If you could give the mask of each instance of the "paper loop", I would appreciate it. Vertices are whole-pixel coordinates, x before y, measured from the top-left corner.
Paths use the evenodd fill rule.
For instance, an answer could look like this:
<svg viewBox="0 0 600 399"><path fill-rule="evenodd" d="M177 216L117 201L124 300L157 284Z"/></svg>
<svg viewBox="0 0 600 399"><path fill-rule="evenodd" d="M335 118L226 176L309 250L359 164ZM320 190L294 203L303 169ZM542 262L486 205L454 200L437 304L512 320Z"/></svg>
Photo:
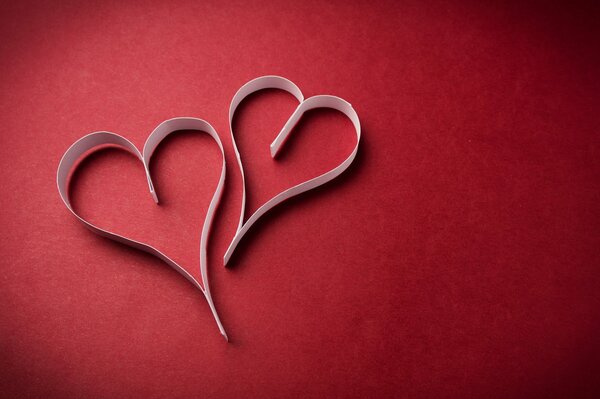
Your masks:
<svg viewBox="0 0 600 399"><path fill-rule="evenodd" d="M59 193L68 210L85 226L94 233L151 254L159 258L178 272L200 290L205 296L220 332L227 341L228 339L213 302L207 276L207 257L206 252L207 242L216 209L222 194L226 173L225 155L222 143L215 129L207 122L201 119L184 117L165 120L150 135L146 141L142 153L127 139L117 134L103 131L91 133L77 140L65 153L60 162L57 173L57 184ZM88 154L92 150L108 145L113 145L121 148L133 154L143 163L150 192L154 200L158 205L159 200L153 185L149 169L150 158L161 141L170 134L179 130L197 130L206 132L217 142L223 159L220 178L216 189L210 203L203 225L200 243L200 264L201 284L189 273L172 259L157 249L149 245L120 235L101 228L89 222L83 218L72 208L68 193L68 182L69 174L79 159Z"/></svg>
<svg viewBox="0 0 600 399"><path fill-rule="evenodd" d="M292 82L285 78L277 76L263 76L250 81L240 88L231 101L229 116L230 133L242 179L242 198L239 222L236 232L224 256L224 266L228 263L238 244L246 233L258 219L274 207L285 200L322 185L337 177L350 166L357 154L361 133L361 128L359 118L356 112L348 102L341 98L329 95L318 95L305 99L299 88ZM287 189L273 197L259 208L244 223L246 199L246 185L243 165L234 136L232 123L235 111L244 98L255 92L264 89L280 89L288 92L294 96L300 103L270 146L271 156L275 157L285 142L289 135L304 113L312 109L321 108L328 108L338 110L347 116L355 127L357 139L356 145L349 156L340 164L326 173Z"/></svg>

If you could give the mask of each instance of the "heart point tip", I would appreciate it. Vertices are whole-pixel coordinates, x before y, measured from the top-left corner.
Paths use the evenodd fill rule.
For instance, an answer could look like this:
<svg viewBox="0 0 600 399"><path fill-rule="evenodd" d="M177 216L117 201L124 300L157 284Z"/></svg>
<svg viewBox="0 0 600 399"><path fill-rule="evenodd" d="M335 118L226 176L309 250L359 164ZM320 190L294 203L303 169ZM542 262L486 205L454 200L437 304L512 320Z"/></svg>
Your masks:
<svg viewBox="0 0 600 399"><path fill-rule="evenodd" d="M159 204L159 200L157 196L155 191L151 190L151 194L156 204Z"/></svg>

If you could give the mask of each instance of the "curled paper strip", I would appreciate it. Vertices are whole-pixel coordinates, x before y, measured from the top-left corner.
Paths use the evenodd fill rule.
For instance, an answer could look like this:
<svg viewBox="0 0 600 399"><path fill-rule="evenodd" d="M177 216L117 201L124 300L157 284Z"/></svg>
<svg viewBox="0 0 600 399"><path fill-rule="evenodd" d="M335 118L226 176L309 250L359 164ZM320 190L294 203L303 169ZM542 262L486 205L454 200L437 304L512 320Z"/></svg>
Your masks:
<svg viewBox="0 0 600 399"><path fill-rule="evenodd" d="M318 95L305 99L300 89L292 82L285 78L277 76L263 76L250 81L240 88L231 101L229 113L229 120L231 137L242 178L242 201L238 228L224 256L224 264L227 264L240 241L246 233L258 219L274 207L287 199L325 184L338 176L349 167L357 154L361 133L360 121L356 112L348 102L339 97L328 95ZM349 156L340 164L326 173L287 189L273 197L252 214L244 224L245 213L246 193L244 170L240 154L238 150L233 132L232 121L237 108L244 98L261 89L280 89L288 92L294 96L300 103L270 146L271 156L275 157L294 127L306 111L318 108L330 108L340 111L348 117L355 127L357 138L356 145Z"/></svg>
<svg viewBox="0 0 600 399"><path fill-rule="evenodd" d="M227 341L227 335L221 323L212 299L207 276L207 257L206 252L207 242L215 212L221 197L224 185L226 170L224 151L220 138L214 128L206 121L195 118L182 117L167 120L161 123L149 136L144 146L142 153L127 139L117 134L103 131L88 134L77 141L66 151L60 162L57 173L57 182L58 190L63 201L71 213L92 232L132 247L149 253L159 258L178 272L199 289L204 295L209 305L220 332ZM150 158L157 147L163 139L171 133L179 130L197 130L206 132L217 142L223 158L220 178L216 189L210 203L203 225L200 243L200 264L201 284L181 266L157 249L147 244L117 234L98 227L84 219L72 208L68 194L68 181L69 173L77 161L92 150L102 146L113 145L121 148L133 154L143 163L150 192L157 205L159 201L153 185L149 169Z"/></svg>

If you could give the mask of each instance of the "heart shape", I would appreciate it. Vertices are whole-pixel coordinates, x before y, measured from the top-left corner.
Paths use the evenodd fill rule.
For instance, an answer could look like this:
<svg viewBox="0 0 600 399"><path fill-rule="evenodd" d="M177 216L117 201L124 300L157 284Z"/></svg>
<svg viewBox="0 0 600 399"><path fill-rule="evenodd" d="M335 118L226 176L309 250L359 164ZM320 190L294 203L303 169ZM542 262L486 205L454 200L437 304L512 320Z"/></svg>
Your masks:
<svg viewBox="0 0 600 399"><path fill-rule="evenodd" d="M271 209L283 201L320 186L334 179L349 167L357 154L361 133L360 121L356 112L348 102L339 97L328 95L318 95L305 99L301 91L294 83L287 79L279 76L263 76L250 81L239 89L232 99L229 112L229 122L231 137L242 179L242 199L239 223L235 234L224 256L224 265L226 265L243 237L256 221ZM300 103L270 146L271 157L275 157L293 129L306 111L318 108L330 108L340 111L348 117L355 127L357 138L356 145L349 156L336 167L316 177L287 189L276 195L261 206L244 223L246 200L246 184L243 165L233 132L233 118L238 106L246 97L255 92L264 89L278 89L286 91L293 95Z"/></svg>
<svg viewBox="0 0 600 399"><path fill-rule="evenodd" d="M205 296L220 332L227 341L227 335L222 325L212 299L207 274L207 257L206 252L207 242L216 209L221 197L225 181L226 169L224 150L220 138L214 128L207 122L201 119L182 117L167 120L158 125L148 137L141 153L132 142L117 134L104 131L91 133L77 140L65 153L60 162L57 173L57 184L60 196L68 209L80 222L94 233L143 251L147 252L159 258L178 272L200 290ZM143 163L151 195L158 205L159 201L153 185L149 169L150 158L162 140L170 134L179 130L198 130L206 132L217 142L223 158L221 175L216 189L211 200L203 225L200 243L200 264L201 284L181 266L159 250L149 245L120 235L101 228L89 222L76 213L71 205L68 193L68 177L76 162L93 150L108 145L113 145L121 148L133 154Z"/></svg>

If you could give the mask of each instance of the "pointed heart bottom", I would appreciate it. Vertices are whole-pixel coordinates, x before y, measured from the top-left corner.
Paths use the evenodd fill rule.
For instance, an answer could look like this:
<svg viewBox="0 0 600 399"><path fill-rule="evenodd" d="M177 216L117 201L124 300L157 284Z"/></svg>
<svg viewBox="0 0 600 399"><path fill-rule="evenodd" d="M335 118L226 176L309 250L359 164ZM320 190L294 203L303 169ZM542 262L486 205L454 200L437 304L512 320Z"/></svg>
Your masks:
<svg viewBox="0 0 600 399"><path fill-rule="evenodd" d="M226 169L223 145L215 129L206 121L195 118L175 118L163 122L150 134L144 146L142 153L127 139L117 134L109 132L97 132L86 135L74 143L65 153L60 162L57 173L57 184L59 193L66 206L73 215L90 230L99 235L149 253L159 258L182 275L203 293L209 305L220 332L227 341L228 339L213 302L207 276L207 257L206 252L207 242L215 212L221 197L224 185ZM149 170L150 158L161 141L171 133L179 130L198 130L207 132L217 143L220 149L223 159L220 178L216 189L211 200L203 225L200 243L200 264L201 284L181 266L157 249L149 245L120 235L98 227L87 221L73 210L68 194L68 182L69 174L78 160L95 149L108 145L112 145L122 148L136 156L143 163L150 192L155 202L159 203L152 181Z"/></svg>
<svg viewBox="0 0 600 399"><path fill-rule="evenodd" d="M272 208L285 200L322 185L334 179L347 169L356 157L360 140L361 132L360 122L357 113L348 102L336 96L324 95L318 95L305 99L299 88L292 82L282 77L276 76L264 76L255 79L242 86L234 96L230 106L229 115L230 131L242 178L242 201L238 228L224 256L224 265L226 265L242 238L255 222ZM312 109L321 108L330 108L340 111L348 117L355 127L357 138L356 145L349 156L337 166L325 173L283 191L272 198L259 208L244 222L245 214L246 192L244 171L239 151L236 144L232 125L235 112L240 103L251 94L262 89L280 89L288 92L296 97L300 103L270 146L271 157L275 157L304 113Z"/></svg>

